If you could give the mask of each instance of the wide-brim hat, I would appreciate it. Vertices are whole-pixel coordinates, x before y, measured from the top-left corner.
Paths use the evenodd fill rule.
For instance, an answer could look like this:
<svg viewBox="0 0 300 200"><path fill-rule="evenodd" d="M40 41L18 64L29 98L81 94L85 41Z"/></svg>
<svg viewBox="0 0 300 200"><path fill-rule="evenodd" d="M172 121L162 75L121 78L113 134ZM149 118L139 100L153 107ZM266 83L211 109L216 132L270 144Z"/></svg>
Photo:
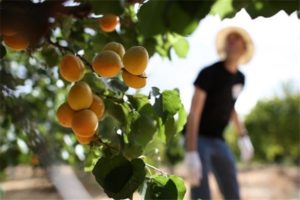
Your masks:
<svg viewBox="0 0 300 200"><path fill-rule="evenodd" d="M226 58L225 46L226 42L226 38L227 38L229 34L233 33L237 33L238 34L242 37L245 42L246 46L246 51L241 57L239 61L239 64L245 64L249 62L253 56L254 52L254 45L252 40L250 36L246 30L240 27L230 26L232 27L228 27L224 28L217 33L216 41L216 45L217 51L222 60Z"/></svg>

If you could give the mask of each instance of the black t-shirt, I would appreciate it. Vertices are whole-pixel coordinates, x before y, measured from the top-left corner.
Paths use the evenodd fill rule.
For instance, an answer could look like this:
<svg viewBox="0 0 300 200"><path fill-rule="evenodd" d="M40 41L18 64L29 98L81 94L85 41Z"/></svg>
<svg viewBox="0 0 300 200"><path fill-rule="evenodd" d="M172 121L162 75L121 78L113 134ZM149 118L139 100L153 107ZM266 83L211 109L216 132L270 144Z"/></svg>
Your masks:
<svg viewBox="0 0 300 200"><path fill-rule="evenodd" d="M205 91L206 91L207 95L202 114L200 118L199 129L199 135L210 137L214 137L218 138L223 139L223 132L230 119L231 113L234 107L234 105L239 94L241 92L245 82L245 77L239 70L234 74L225 69L224 62L218 62L201 70L197 78L194 83L195 86Z"/></svg>

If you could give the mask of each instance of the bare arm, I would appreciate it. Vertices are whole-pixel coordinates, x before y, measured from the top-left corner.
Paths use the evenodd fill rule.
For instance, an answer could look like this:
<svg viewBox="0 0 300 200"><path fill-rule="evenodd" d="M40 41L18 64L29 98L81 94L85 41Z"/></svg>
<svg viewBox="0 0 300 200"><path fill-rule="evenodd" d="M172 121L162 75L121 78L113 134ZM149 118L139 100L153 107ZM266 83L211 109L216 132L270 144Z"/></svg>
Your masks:
<svg viewBox="0 0 300 200"><path fill-rule="evenodd" d="M244 136L246 133L246 129L244 125L240 120L236 111L235 110L234 108L231 114L231 120L233 124L237 131L238 136Z"/></svg>
<svg viewBox="0 0 300 200"><path fill-rule="evenodd" d="M199 88L195 87L194 95L193 95L191 107L188 120L187 127L187 133L186 137L187 151L196 151L197 149L198 130L200 118L203 110L204 105L206 98L206 92L203 90Z"/></svg>

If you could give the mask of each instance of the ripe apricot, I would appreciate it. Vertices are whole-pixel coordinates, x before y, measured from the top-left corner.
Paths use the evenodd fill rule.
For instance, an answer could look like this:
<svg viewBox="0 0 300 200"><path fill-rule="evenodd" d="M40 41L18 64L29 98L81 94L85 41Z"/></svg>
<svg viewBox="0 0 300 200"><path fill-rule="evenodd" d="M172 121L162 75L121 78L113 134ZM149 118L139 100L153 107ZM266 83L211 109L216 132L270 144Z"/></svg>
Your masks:
<svg viewBox="0 0 300 200"><path fill-rule="evenodd" d="M113 51L119 55L121 59L122 59L125 53L125 50L122 44L120 43L114 42L110 42L108 43L104 46L103 51L109 50Z"/></svg>
<svg viewBox="0 0 300 200"><path fill-rule="evenodd" d="M77 135L75 135L77 140L80 144L88 144L94 139L94 135L90 137L81 137Z"/></svg>
<svg viewBox="0 0 300 200"><path fill-rule="evenodd" d="M127 50L123 58L123 63L126 70L132 74L136 75L140 75L144 72L146 68L148 63L149 57L147 50L144 47L140 46L134 46Z"/></svg>
<svg viewBox="0 0 300 200"><path fill-rule="evenodd" d="M103 100L98 96L94 94L93 97L93 101L90 107L88 108L92 111L97 115L99 121L102 118L105 110L105 106Z"/></svg>
<svg viewBox="0 0 300 200"><path fill-rule="evenodd" d="M70 128L72 123L72 119L74 114L74 112L68 104L68 102L67 104L66 102L59 106L59 107L56 112L56 116L60 125L67 128Z"/></svg>
<svg viewBox="0 0 300 200"><path fill-rule="evenodd" d="M119 17L115 15L111 14L107 14L100 18L100 27L102 31L107 32L113 32L116 28L117 25L119 21Z"/></svg>
<svg viewBox="0 0 300 200"><path fill-rule="evenodd" d="M77 111L83 109L89 108L91 106L93 99L93 94L91 89L87 83L83 82L78 82L74 84L70 90L67 99L68 103L73 110Z"/></svg>
<svg viewBox="0 0 300 200"><path fill-rule="evenodd" d="M81 80L83 78L85 69L84 70L84 65L80 58L79 58L74 55L65 55L60 62L60 66L59 71L61 75L66 81L73 82Z"/></svg>
<svg viewBox="0 0 300 200"><path fill-rule="evenodd" d="M146 74L140 75L134 75L125 70L123 70L122 75L123 80L126 85L133 88L138 89L139 89L145 86L146 85L146 81L147 79L145 75Z"/></svg>
<svg viewBox="0 0 300 200"><path fill-rule="evenodd" d="M12 49L17 50L15 51L20 51L26 49L29 45L29 41L24 37L22 35L16 34L17 35L7 36L3 36L3 38L5 45Z"/></svg>
<svg viewBox="0 0 300 200"><path fill-rule="evenodd" d="M105 77L113 77L117 75L120 71L122 66L122 62L118 54L112 51L108 50L102 52L96 56L92 64L92 66L95 72L99 75Z"/></svg>
<svg viewBox="0 0 300 200"><path fill-rule="evenodd" d="M92 137L94 134L98 126L98 119L95 113L92 111L88 109L83 109L85 110L81 110L75 113L72 120L72 129L75 134L80 137Z"/></svg>

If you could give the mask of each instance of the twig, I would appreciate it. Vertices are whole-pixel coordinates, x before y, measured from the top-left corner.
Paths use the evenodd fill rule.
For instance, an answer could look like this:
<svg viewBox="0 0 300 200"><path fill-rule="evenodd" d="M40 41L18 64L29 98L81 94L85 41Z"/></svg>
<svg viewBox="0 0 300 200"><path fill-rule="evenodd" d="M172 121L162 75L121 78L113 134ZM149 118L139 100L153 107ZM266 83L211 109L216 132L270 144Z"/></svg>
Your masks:
<svg viewBox="0 0 300 200"><path fill-rule="evenodd" d="M150 168L162 174L163 175L167 175L167 173L149 164L145 163L146 167Z"/></svg>
<svg viewBox="0 0 300 200"><path fill-rule="evenodd" d="M82 56L75 53L71 48L65 46L61 46L58 42L54 42L50 40L52 39L48 38L47 37L47 42L53 46L57 48L61 51L64 51L69 52L73 54L76 54L76 56L80 58L84 63L86 65L93 71L94 71L92 66L90 62L89 64L89 61L88 61Z"/></svg>

